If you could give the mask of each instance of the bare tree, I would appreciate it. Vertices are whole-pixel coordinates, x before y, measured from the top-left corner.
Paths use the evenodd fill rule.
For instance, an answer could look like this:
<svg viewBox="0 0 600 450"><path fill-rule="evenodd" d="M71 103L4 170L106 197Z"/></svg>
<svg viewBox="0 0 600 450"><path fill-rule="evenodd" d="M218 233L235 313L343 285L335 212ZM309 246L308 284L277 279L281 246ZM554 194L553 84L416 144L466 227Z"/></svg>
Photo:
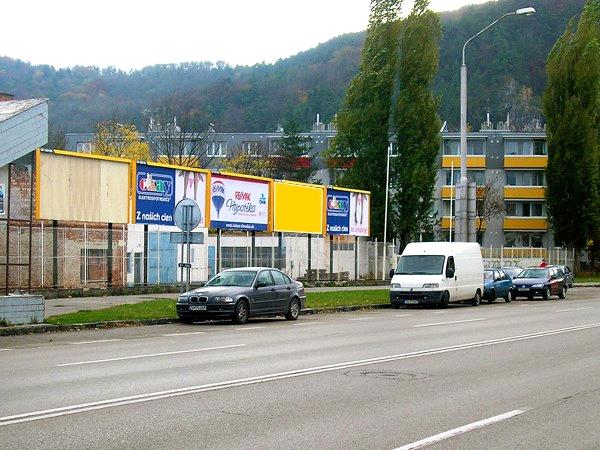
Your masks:
<svg viewBox="0 0 600 450"><path fill-rule="evenodd" d="M499 181L499 174L496 172L489 176L488 176L482 186L477 186L476 201L476 215L478 220L477 231L478 236L481 232L484 221L488 221L494 218L501 216L505 213L505 205L503 195Z"/></svg>
<svg viewBox="0 0 600 450"><path fill-rule="evenodd" d="M152 155L155 160L169 164L191 167L208 167L215 153L215 131L212 123L201 113L197 109L188 107L184 102L179 102L174 98L167 98L146 112L149 122L147 137L151 150Z"/></svg>
<svg viewBox="0 0 600 450"><path fill-rule="evenodd" d="M267 148L260 142L244 143L240 148L235 149L222 164L221 168L227 171L235 172L250 175L266 177L273 177L276 167L276 162L277 156L273 155L272 151Z"/></svg>

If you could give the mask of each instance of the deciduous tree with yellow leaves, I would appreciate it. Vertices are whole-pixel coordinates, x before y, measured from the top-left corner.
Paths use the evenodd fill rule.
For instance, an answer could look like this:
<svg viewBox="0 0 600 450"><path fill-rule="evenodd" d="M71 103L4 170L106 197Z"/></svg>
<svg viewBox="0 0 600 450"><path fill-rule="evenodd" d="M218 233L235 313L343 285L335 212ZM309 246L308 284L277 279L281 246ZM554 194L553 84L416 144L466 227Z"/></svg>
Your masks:
<svg viewBox="0 0 600 450"><path fill-rule="evenodd" d="M134 124L121 124L114 120L102 122L97 125L97 130L95 136L94 147L92 153L99 155L125 158L135 160L146 161L150 159L149 147L147 143L140 140L140 136Z"/></svg>

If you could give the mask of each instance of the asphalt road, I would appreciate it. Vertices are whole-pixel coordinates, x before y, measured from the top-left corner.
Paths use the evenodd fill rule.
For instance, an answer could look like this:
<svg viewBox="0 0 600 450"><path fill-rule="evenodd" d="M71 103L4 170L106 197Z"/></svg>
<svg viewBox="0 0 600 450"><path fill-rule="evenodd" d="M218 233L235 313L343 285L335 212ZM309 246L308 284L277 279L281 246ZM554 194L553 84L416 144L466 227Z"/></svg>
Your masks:
<svg viewBox="0 0 600 450"><path fill-rule="evenodd" d="M502 448L550 449L555 448L600 448L600 428L597 423L600 406L600 289L577 288L570 292L568 300L502 302L478 307L458 305L445 310L428 309L384 310L305 316L294 323L279 319L255 320L244 326L224 324L173 325L0 338L0 448L340 448L416 448L427 443L433 448L479 449Z"/></svg>

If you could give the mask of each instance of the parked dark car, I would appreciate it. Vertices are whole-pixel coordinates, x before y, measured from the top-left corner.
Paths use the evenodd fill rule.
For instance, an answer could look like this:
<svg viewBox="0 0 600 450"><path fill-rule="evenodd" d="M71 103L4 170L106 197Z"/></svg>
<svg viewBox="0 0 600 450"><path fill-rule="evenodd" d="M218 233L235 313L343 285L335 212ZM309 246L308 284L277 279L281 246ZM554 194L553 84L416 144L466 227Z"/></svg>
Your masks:
<svg viewBox="0 0 600 450"><path fill-rule="evenodd" d="M564 265L554 265L550 267L555 267L561 270L565 275L565 283L569 288L573 288L574 278L574 274L573 272L568 266Z"/></svg>
<svg viewBox="0 0 600 450"><path fill-rule="evenodd" d="M543 268L532 268L524 269L513 281L515 288L515 297L526 297L530 299L534 297L541 297L545 300L549 299L551 295L556 295L561 299L566 298L567 292L567 287L564 274L561 270L555 267L547 267Z"/></svg>
<svg viewBox="0 0 600 450"><path fill-rule="evenodd" d="M490 303L494 302L497 298L503 298L507 302L512 302L514 294L513 291L514 287L512 279L501 269L496 269L490 268L488 269L484 269L484 291L483 298L487 300Z"/></svg>
<svg viewBox="0 0 600 450"><path fill-rule="evenodd" d="M501 267L500 269L504 271L504 273L510 277L512 279L516 278L523 270L523 268L515 266L511 266L509 267Z"/></svg>
<svg viewBox="0 0 600 450"><path fill-rule="evenodd" d="M249 267L222 271L206 283L203 287L180 295L176 305L177 313L182 323L190 323L204 319L228 318L239 324L246 323L250 316L269 316L282 315L289 320L297 320L300 310L304 308L306 299L303 284L292 279L278 269L259 267Z"/></svg>

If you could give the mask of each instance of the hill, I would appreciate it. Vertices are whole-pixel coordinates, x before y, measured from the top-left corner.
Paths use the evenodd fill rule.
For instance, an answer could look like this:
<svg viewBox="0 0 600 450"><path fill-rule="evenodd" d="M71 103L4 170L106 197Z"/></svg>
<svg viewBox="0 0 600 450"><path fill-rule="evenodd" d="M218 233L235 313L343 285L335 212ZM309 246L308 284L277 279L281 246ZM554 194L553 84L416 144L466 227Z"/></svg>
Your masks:
<svg viewBox="0 0 600 450"><path fill-rule="evenodd" d="M231 67L226 64L206 62L149 66L140 70L125 72L113 68L79 67L59 69L46 65L34 65L6 57L0 57L0 91L13 93L18 97L50 97L50 126L54 131L71 132L92 130L97 122L111 118L134 123L142 130L147 126L144 112L166 98L174 97L203 112L219 131L266 131L274 129L287 114L295 118L307 129L318 112L324 120L331 120L341 104L346 87L358 68L364 33L355 33L337 37L312 49L272 64ZM524 123L539 113L539 100L545 85L545 60L556 39L562 34L569 19L580 12L585 0L501 0L442 14L443 35L440 47L440 70L435 85L440 97L440 115L453 128L458 127L460 53L464 40L504 13L525 6L534 6L539 13L531 17L511 17L472 43L468 48L467 61L469 69L469 121L476 129L489 111L495 121L502 120L509 109L513 117Z"/></svg>

